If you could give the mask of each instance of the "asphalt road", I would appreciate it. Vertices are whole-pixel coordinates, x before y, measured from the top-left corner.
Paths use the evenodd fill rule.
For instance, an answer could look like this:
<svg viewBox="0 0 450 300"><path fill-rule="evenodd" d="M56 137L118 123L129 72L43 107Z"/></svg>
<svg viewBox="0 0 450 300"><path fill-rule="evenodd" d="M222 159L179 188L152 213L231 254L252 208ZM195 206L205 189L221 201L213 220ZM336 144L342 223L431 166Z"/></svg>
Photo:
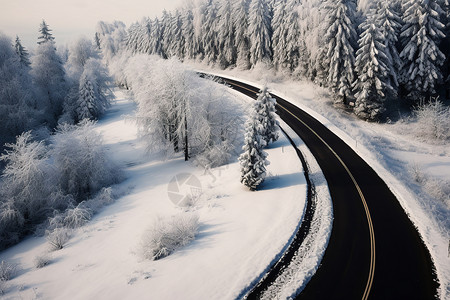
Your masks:
<svg viewBox="0 0 450 300"><path fill-rule="evenodd" d="M319 122L299 108L275 95L271 95L277 100L277 113L302 139L316 158L324 174L328 184L333 203L334 220L330 240L319 269L296 299L436 299L438 284L430 254L412 223L387 185L362 158L357 155L349 146ZM234 80L222 78L224 82L234 89L256 99L257 88ZM248 299L259 298L254 294L250 293Z"/></svg>

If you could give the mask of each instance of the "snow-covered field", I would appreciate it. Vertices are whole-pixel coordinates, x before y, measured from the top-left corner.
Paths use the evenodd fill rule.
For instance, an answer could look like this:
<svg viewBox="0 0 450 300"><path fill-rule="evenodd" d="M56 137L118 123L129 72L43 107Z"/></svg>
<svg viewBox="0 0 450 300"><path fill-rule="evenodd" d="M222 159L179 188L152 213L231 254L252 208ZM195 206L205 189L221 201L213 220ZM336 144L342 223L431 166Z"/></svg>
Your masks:
<svg viewBox="0 0 450 300"><path fill-rule="evenodd" d="M399 200L402 206L418 229L428 248L434 261L441 286L441 299L448 299L450 295L450 263L449 259L450 247L450 151L449 143L430 141L422 141L414 135L417 126L407 122L399 122L388 124L382 124L365 122L348 113L333 106L333 102L326 90L310 82L293 81L266 69L261 65L250 71L228 70L218 71L202 64L190 62L191 67L210 73L237 79L260 87L264 84L268 85L271 91L291 102L308 112L341 138L366 160L389 186Z"/></svg>
<svg viewBox="0 0 450 300"><path fill-rule="evenodd" d="M263 273L271 261L278 257L295 231L302 217L305 205L306 185L301 164L296 153L284 136L267 149L271 163L268 167L269 175L260 191L250 193L239 181L240 174L238 162L206 172L179 158L164 161L146 156L143 143L137 138L137 129L129 117L134 114L135 105L124 92L116 90L117 101L97 125L97 130L101 132L109 152L115 161L125 168L127 179L117 189L128 190L127 194L108 206L89 223L75 232L65 248L49 253L50 265L37 269L34 262L36 257L48 252L48 245L44 237L30 237L17 245L0 253L0 259L17 264L18 274L4 285L3 299L234 299L251 282ZM153 261L143 259L139 254L142 236L156 218L175 215L187 210L198 215L200 222L199 234L192 243L164 259ZM199 180L199 184L193 184L198 196L192 207L179 207L172 202L168 191L177 193L169 184L174 177L186 173ZM179 194L191 192L180 188Z"/></svg>

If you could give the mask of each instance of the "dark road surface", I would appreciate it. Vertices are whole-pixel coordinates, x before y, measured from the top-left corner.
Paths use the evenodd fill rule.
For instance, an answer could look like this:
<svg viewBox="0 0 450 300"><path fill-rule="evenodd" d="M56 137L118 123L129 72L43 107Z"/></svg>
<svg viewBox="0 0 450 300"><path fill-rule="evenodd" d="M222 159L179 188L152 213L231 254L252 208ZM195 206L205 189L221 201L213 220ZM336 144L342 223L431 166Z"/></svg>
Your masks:
<svg viewBox="0 0 450 300"><path fill-rule="evenodd" d="M302 139L316 158L326 178L332 199L334 219L330 240L319 269L296 299L436 299L438 284L430 254L415 228L386 184L363 159L356 154L349 146L319 122L297 107L275 95L271 95L277 100L277 113ZM259 89L234 80L220 78L230 87L255 99ZM249 293L248 299L259 298L256 294Z"/></svg>

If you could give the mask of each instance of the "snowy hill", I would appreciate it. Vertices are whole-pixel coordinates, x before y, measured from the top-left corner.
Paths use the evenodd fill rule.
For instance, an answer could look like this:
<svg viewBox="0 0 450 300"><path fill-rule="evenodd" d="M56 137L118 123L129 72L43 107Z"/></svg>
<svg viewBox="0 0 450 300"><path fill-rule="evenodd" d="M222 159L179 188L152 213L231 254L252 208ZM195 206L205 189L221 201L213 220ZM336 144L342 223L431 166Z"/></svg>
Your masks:
<svg viewBox="0 0 450 300"><path fill-rule="evenodd" d="M154 160L145 155L144 147L137 137L137 129L128 117L134 113L135 105L122 91L116 90L117 101L95 127L102 135L111 155L118 164L126 168L127 180L115 189L128 191L126 195L107 207L89 223L76 231L64 249L48 253L49 265L36 269L34 259L49 251L44 237L30 237L19 244L0 253L1 259L17 265L17 276L4 284L4 299L93 299L140 299L150 297L160 299L233 299L251 282L261 274L268 265L283 249L301 220L305 203L306 187L301 165L296 153L286 138L282 137L267 150L271 163L268 167L269 175L261 191L251 192L239 183L239 164L235 163L205 172L178 158L166 161ZM200 224L199 233L194 242L168 257L157 261L144 260L139 254L140 244L144 233L158 217L175 215L186 210L199 215ZM169 196L171 178L186 172L199 180L201 192L192 207L185 208L174 205Z"/></svg>

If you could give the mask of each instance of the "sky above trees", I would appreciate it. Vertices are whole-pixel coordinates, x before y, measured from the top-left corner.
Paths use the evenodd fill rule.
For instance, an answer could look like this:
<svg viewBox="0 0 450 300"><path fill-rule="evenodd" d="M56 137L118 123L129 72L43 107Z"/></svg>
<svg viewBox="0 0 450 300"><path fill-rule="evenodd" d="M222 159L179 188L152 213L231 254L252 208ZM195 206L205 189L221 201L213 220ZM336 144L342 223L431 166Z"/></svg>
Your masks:
<svg viewBox="0 0 450 300"><path fill-rule="evenodd" d="M144 16L156 16L160 15L163 9L173 10L187 0L130 0L126 1L116 0L66 0L62 1L54 0L46 0L38 1L32 0L14 1L0 0L1 5L0 14L0 31L11 37L18 35L21 39L24 46L29 49L35 48L37 40L39 25L43 19L49 24L53 31L57 44L64 44L78 35L85 35L89 37L94 36L95 26L98 21L102 20L110 22L116 20L121 20L129 26L132 22L139 20Z"/></svg>

